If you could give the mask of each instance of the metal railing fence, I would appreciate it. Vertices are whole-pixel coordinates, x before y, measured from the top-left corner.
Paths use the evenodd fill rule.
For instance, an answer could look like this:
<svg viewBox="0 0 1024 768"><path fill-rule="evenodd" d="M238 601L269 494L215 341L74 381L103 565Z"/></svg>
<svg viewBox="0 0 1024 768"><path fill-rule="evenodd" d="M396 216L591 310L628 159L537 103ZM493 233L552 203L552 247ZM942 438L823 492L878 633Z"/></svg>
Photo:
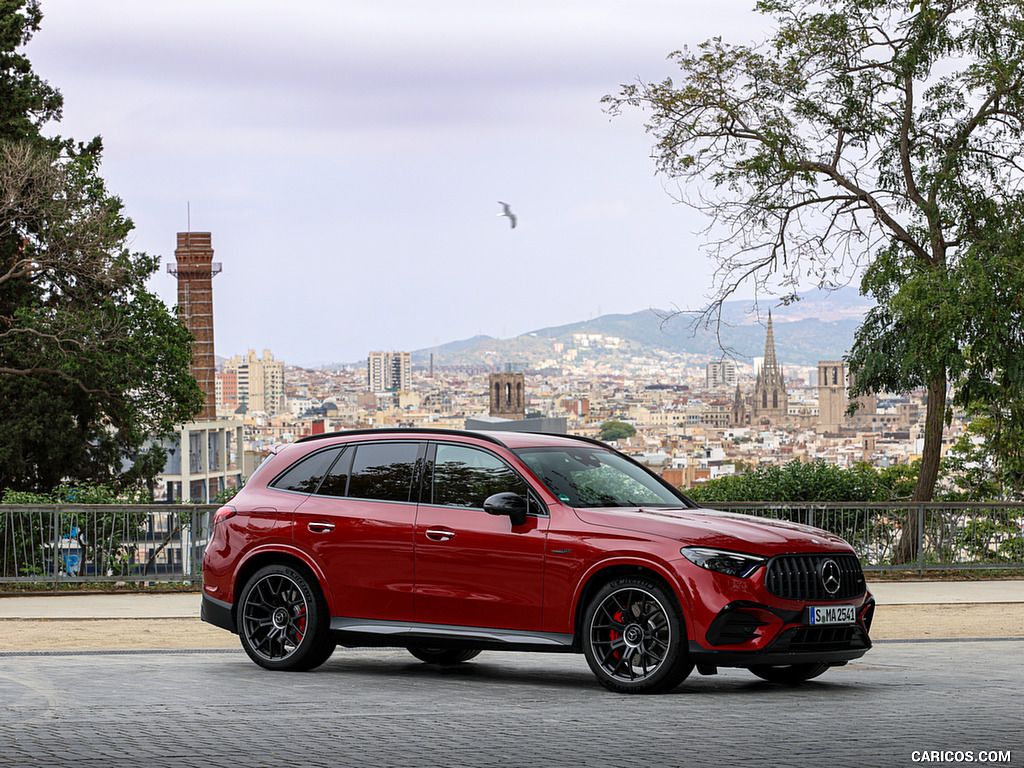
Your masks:
<svg viewBox="0 0 1024 768"><path fill-rule="evenodd" d="M706 505L717 509L806 524L837 534L849 542L857 553L865 570L874 571L894 570L1005 569L1024 569L1024 503L944 503L940 502L872 503L805 503L715 502Z"/></svg>
<svg viewBox="0 0 1024 768"><path fill-rule="evenodd" d="M202 554L208 539L210 517L218 505L0 505L0 582L88 582L132 582L191 581L199 576Z"/></svg>
<svg viewBox="0 0 1024 768"><path fill-rule="evenodd" d="M211 517L218 505L0 505L0 582L60 583L65 582L150 582L191 581L199 579L203 551L208 541ZM1024 569L1024 504L968 503L803 503L721 502L707 505L717 509L807 524L842 536L853 546L866 570Z"/></svg>

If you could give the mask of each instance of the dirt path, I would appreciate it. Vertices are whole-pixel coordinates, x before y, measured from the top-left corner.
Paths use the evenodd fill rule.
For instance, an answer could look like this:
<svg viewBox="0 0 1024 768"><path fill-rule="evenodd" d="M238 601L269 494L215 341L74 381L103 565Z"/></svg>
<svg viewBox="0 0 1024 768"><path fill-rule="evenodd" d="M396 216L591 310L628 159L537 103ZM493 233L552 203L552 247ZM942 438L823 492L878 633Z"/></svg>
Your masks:
<svg viewBox="0 0 1024 768"><path fill-rule="evenodd" d="M237 636L193 618L161 619L0 620L0 651L172 649L194 648L199 649L240 647ZM1024 637L1024 603L987 603L989 604L879 606L871 633L873 639L915 639L993 637Z"/></svg>

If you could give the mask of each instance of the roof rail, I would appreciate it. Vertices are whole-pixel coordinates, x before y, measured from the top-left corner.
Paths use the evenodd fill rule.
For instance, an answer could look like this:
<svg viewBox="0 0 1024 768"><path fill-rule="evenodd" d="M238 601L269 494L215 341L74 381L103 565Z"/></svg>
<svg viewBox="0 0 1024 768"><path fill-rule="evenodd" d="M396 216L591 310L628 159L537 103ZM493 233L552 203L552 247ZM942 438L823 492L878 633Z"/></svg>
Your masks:
<svg viewBox="0 0 1024 768"><path fill-rule="evenodd" d="M491 434L469 430L460 430L437 428L386 427L388 428L344 430L307 436L295 441L297 443L303 443L333 437L354 435L405 434L414 433L432 435L471 436L491 442L502 447L508 448L503 442Z"/></svg>

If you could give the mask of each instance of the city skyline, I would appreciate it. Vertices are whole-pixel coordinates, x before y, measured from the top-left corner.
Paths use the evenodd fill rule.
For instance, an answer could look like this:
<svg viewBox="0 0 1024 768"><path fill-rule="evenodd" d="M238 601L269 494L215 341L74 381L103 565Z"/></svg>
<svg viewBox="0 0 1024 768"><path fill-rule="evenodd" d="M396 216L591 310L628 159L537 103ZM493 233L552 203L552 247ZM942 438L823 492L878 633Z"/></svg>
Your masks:
<svg viewBox="0 0 1024 768"><path fill-rule="evenodd" d="M673 75L669 52L723 34L742 44L761 39L766 20L752 12L753 0L729 0L709 6L662 0L549 4L522 0L502 4L311 2L293 14L267 2L141 4L120 0L45 0L41 29L24 50L37 73L65 95L63 120L45 130L83 141L102 134L106 151L101 172L136 224L132 247L164 258L150 286L172 305L175 281L163 271L172 260L176 232L208 230L224 273L217 283L216 347L230 353L252 347L277 349L282 357L307 364L358 359L374 348L419 349L480 334L503 338L600 314L700 305L709 289L712 266L698 250L706 221L673 200L656 176L640 114L609 119L599 101L624 83ZM509 203L519 219L514 231L502 217L499 199ZM397 311L379 312L380 296L388 296ZM331 322L329 345L318 329Z"/></svg>

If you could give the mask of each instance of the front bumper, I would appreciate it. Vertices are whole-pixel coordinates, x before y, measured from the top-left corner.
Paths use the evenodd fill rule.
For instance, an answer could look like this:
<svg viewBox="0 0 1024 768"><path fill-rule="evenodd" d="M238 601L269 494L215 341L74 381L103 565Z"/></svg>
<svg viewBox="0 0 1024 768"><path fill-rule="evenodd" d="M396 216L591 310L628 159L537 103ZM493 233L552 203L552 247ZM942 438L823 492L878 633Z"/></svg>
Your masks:
<svg viewBox="0 0 1024 768"><path fill-rule="evenodd" d="M719 614L709 628L704 643L689 641L690 658L696 663L710 666L745 667L764 665L772 666L811 663L842 664L861 657L872 647L869 632L875 606L875 600L869 596L857 608L857 618L854 623L813 626L804 623L805 610L786 610L766 605L743 601L729 604Z"/></svg>

